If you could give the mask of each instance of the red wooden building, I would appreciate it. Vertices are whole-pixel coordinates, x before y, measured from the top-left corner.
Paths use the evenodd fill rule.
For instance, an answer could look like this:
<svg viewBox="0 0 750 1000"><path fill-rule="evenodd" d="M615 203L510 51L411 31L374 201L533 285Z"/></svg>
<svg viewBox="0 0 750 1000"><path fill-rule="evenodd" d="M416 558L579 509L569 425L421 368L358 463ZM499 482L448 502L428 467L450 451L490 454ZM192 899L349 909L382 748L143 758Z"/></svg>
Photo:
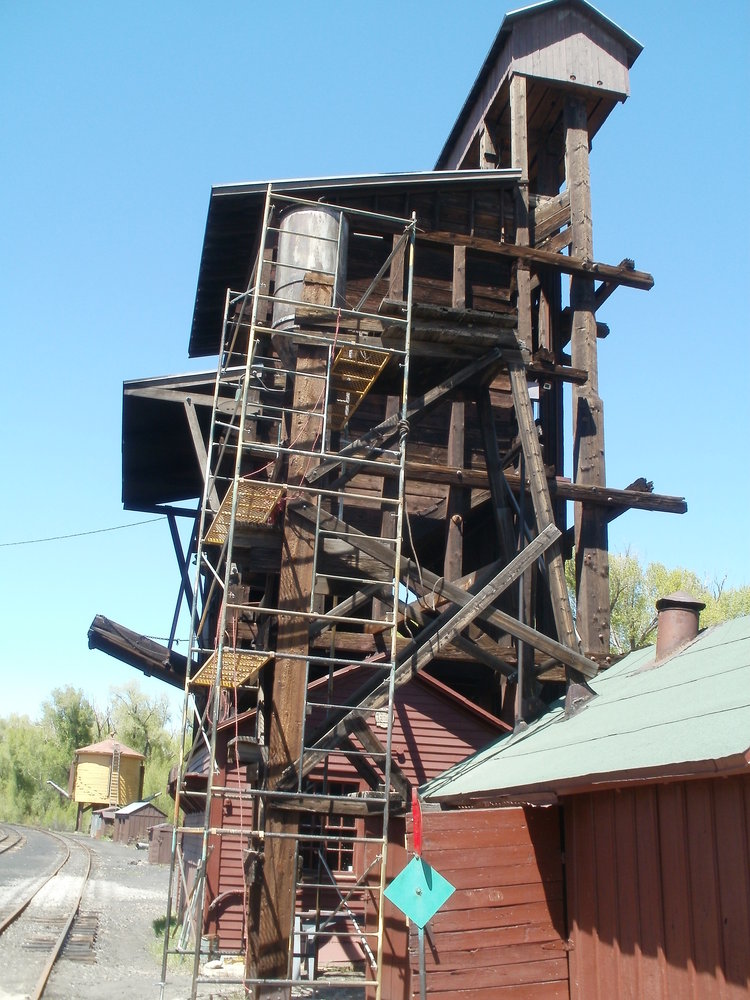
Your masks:
<svg viewBox="0 0 750 1000"><path fill-rule="evenodd" d="M581 713L567 719L562 707L555 708L520 734L505 737L422 788L425 801L443 810L424 814L424 855L458 890L432 922L433 949L428 949L428 997L455 997L458 983L466 1000L503 997L546 998L746 998L750 981L750 617L712 628L672 651L649 648L632 653L592 684L598 694Z"/></svg>
<svg viewBox="0 0 750 1000"><path fill-rule="evenodd" d="M252 711L222 722L217 737L215 784L228 791L213 798L210 825L237 828L237 834L210 838L204 930L222 954L245 949L245 880L242 868L256 816L245 798L258 779L255 731L256 713ZM397 690L391 754L398 771L397 779L412 788L428 780L509 729L505 724L425 673ZM342 961L360 963L366 959L361 946L352 947L349 937L339 940L334 931L343 925L351 935L353 920L363 928L374 916L366 907L371 894L363 877L367 847L350 839L366 835L367 820L346 813L346 801L340 802L340 809L309 823L310 832L331 833L320 861L315 843L301 849L306 884L300 909L311 926L329 921L331 937L318 946L318 960L326 964ZM363 731L361 743L310 773L304 790L311 792L325 785L329 795L359 798L383 778L371 762L374 756ZM336 672L329 692L327 677L311 683L310 694L321 707L327 700L337 704L361 683L361 668L353 667ZM193 795L183 795L182 804L193 809L196 819L202 808L208 750L200 744L188 763L186 782ZM394 875L402 863L405 840L404 818L394 818L391 825L392 865ZM406 922L399 918L401 960L406 956ZM344 907L334 885L347 886L353 896ZM314 715L307 722L313 728L317 720ZM377 716L372 730L378 734Z"/></svg>

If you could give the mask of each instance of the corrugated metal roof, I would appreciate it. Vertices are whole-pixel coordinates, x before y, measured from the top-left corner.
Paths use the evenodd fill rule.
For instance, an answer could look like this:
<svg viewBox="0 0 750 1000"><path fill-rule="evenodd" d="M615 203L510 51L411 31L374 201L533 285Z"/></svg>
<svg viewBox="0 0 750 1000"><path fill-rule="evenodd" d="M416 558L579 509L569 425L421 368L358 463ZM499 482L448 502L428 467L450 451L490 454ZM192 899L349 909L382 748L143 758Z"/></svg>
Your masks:
<svg viewBox="0 0 750 1000"><path fill-rule="evenodd" d="M750 617L744 617L704 631L693 643L660 664L654 664L655 647L634 652L591 682L597 695L576 716L565 718L562 701L524 731L502 738L422 787L423 798L435 801L484 800L530 792L566 792L602 784L618 784L662 776L714 773L748 766L750 750Z"/></svg>
<svg viewBox="0 0 750 1000"><path fill-rule="evenodd" d="M139 801L133 802L117 810L116 815L121 816L129 815L139 811L144 808L150 806L161 815L166 816L163 812L155 806L151 800Z"/></svg>

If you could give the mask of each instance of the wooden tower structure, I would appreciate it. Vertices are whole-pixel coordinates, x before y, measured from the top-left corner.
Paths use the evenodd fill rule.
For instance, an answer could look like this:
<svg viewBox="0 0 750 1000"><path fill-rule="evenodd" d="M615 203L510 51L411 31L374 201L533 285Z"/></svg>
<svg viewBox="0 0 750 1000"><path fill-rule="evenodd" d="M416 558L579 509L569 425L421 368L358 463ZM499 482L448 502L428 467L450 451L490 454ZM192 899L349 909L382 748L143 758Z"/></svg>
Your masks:
<svg viewBox="0 0 750 1000"><path fill-rule="evenodd" d="M654 280L628 260L611 266L594 260L588 158L592 138L628 90L628 71L641 49L637 42L583 0L550 0L506 17L433 172L222 185L211 196L190 341L190 356L219 357L215 373L126 383L124 399L124 501L130 509L164 511L170 519L181 571L180 596L191 604L193 646L185 660L102 617L92 623L90 642L185 689L185 721L195 721L194 745L206 754L200 791L190 780L197 759L184 753L175 780L176 822L182 795L204 802L204 823L178 832L201 841L201 862L190 899L195 945L194 997L200 985L201 941L213 902L205 893L205 866L218 837L239 838L246 883L246 988L255 996L288 996L300 947L301 857L315 851L325 866L332 839L319 818L353 815L357 825L339 827L353 870L332 913L315 913L306 933L312 951L343 912L373 997L395 996L383 978L390 959L383 897L394 822L408 810L410 787L391 751L394 693L422 670L512 726L522 727L562 691L572 714L591 696L586 683L609 657L607 522L630 508L683 512L684 500L655 494L644 478L621 490L605 482L603 410L598 392L597 309L620 286L647 290ZM341 796L327 780L342 756L367 780L367 792ZM239 777L233 786L214 781L218 730L237 726L226 746ZM576 547L576 619L571 612L563 561ZM180 546L175 518L188 515L195 525L187 553ZM340 672L355 668L361 682L338 701ZM326 997L352 983L327 977ZM565 385L572 385L572 414L564 412ZM177 836L173 882L183 869ZM565 455L572 456L574 479L565 478Z"/></svg>

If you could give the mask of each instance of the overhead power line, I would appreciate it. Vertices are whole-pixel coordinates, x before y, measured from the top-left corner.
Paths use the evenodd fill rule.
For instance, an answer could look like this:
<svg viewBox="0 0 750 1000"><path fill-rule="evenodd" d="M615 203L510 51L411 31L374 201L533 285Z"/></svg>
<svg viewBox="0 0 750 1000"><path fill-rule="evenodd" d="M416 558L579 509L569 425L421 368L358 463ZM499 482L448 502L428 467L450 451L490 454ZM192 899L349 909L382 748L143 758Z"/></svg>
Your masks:
<svg viewBox="0 0 750 1000"><path fill-rule="evenodd" d="M0 547L6 547L28 545L82 537L89 535L111 532L130 528L167 519L161 515L153 518L127 524L62 535L0 543Z"/></svg>

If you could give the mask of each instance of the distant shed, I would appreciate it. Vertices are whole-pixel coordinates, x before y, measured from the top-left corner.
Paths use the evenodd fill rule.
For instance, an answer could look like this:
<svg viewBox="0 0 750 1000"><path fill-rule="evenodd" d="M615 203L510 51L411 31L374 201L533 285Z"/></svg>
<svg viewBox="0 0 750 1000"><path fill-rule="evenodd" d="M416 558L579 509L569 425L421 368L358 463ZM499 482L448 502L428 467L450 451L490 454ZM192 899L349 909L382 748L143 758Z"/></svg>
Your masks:
<svg viewBox="0 0 750 1000"><path fill-rule="evenodd" d="M154 864L169 864L171 859L171 854L172 834L173 828L171 822L164 822L151 826L148 831L148 840L149 844L148 855L148 862Z"/></svg>
<svg viewBox="0 0 750 1000"><path fill-rule="evenodd" d="M113 806L99 809L92 812L90 832L90 837L98 839L113 835L115 815L117 811L117 807Z"/></svg>
<svg viewBox="0 0 750 1000"><path fill-rule="evenodd" d="M165 821L166 815L150 802L136 801L118 810L115 815L114 842L129 843L137 841L146 841L149 837L149 828Z"/></svg>

